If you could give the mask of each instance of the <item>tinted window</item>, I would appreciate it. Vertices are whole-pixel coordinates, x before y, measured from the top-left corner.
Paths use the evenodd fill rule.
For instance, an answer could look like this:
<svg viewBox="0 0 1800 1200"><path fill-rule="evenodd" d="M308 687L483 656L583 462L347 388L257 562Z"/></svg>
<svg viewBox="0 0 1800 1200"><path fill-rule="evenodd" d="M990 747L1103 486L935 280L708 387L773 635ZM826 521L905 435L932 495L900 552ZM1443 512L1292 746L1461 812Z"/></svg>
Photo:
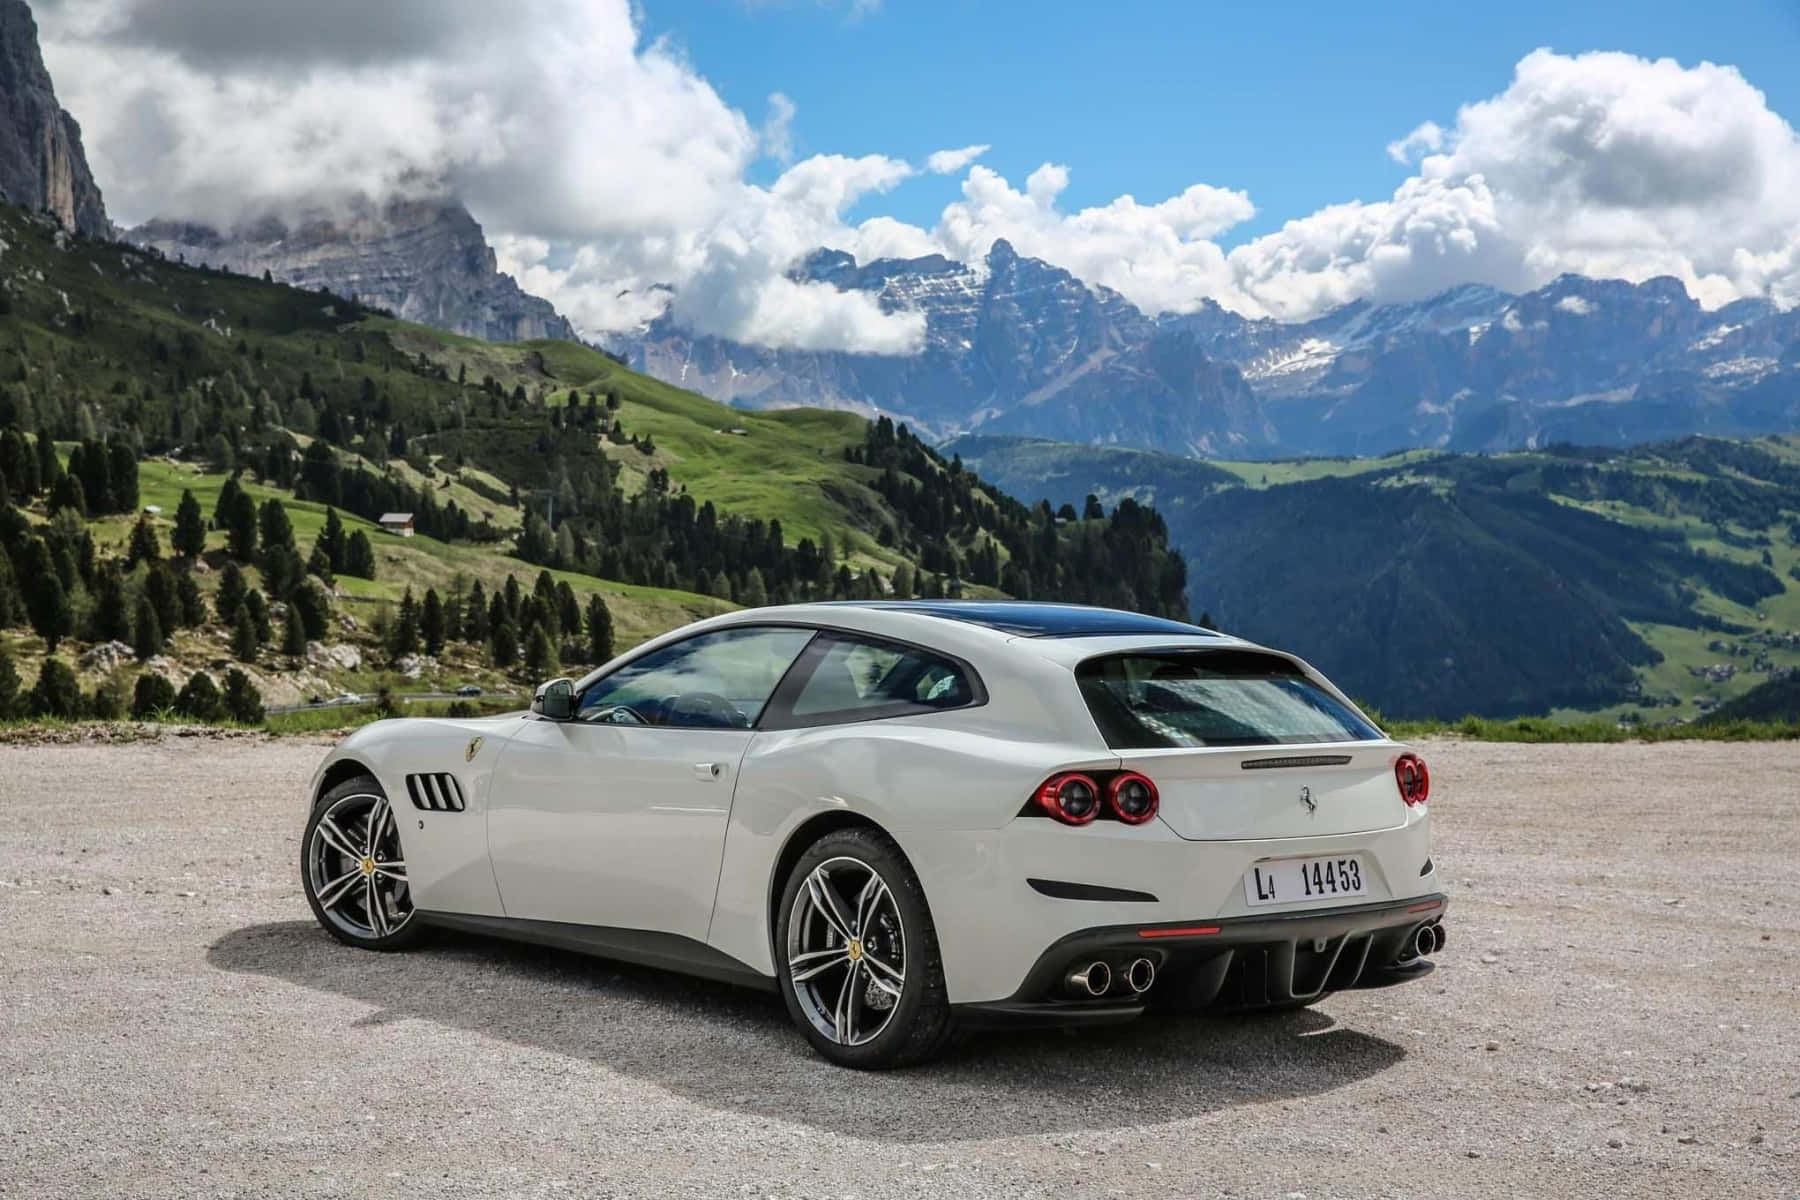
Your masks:
<svg viewBox="0 0 1800 1200"><path fill-rule="evenodd" d="M1377 738L1382 735L1346 705L1311 681L1287 660L1264 654L1236 651L1117 655L1088 661L1078 668L1077 675L1086 702L1108 744L1115 749L1249 745L1351 741Z"/></svg>
<svg viewBox="0 0 1800 1200"><path fill-rule="evenodd" d="M898 714L907 711L953 708L971 703L974 694L965 670L953 662L917 648L835 634L821 645L823 652L792 705L794 716L804 720L840 715L848 719Z"/></svg>
<svg viewBox="0 0 1800 1200"><path fill-rule="evenodd" d="M616 724L716 728L748 728L754 724L781 678L813 635L811 630L780 628L736 628L706 634L675 643L633 661L591 685L582 693L578 720Z"/></svg>

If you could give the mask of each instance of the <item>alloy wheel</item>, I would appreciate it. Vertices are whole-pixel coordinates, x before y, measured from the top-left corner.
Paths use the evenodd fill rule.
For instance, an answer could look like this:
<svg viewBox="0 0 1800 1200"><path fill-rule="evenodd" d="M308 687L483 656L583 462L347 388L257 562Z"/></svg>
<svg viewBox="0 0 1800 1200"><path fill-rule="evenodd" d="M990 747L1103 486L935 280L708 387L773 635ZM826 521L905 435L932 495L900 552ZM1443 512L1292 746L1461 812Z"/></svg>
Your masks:
<svg viewBox="0 0 1800 1200"><path fill-rule="evenodd" d="M354 793L334 801L314 825L306 855L307 885L327 920L354 939L375 940L390 937L408 925L414 911L394 815L387 797L373 793Z"/></svg>
<svg viewBox="0 0 1800 1200"><path fill-rule="evenodd" d="M906 947L900 914L888 884L873 867L856 858L840 855L817 865L807 876L795 896L788 920L786 952L790 985L805 1016L820 1034L839 1045L860 1046L877 1038L893 1019L906 984Z"/></svg>

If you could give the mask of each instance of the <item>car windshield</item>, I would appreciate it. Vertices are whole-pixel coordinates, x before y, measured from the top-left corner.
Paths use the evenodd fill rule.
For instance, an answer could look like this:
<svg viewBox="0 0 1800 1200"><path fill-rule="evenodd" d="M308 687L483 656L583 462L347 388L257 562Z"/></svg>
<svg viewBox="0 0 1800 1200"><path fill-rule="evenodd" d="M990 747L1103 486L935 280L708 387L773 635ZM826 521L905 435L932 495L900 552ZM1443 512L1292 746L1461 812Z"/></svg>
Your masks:
<svg viewBox="0 0 1800 1200"><path fill-rule="evenodd" d="M1109 746L1116 749L1259 745L1355 741L1379 738L1382 734L1348 706L1309 679L1289 660L1257 652L1221 650L1122 654L1088 660L1077 668L1077 677L1086 703Z"/></svg>

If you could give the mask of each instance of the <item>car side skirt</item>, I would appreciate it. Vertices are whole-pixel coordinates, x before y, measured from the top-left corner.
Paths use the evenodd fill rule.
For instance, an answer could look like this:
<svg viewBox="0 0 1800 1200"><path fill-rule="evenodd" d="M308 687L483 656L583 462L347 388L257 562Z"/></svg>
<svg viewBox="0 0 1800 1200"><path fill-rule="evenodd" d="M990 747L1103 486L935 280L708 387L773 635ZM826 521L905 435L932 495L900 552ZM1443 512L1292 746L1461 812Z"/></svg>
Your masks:
<svg viewBox="0 0 1800 1200"><path fill-rule="evenodd" d="M570 923L419 910L414 919L434 927L538 945L685 974L768 992L776 991L775 979L705 943L680 935L656 931L592 926Z"/></svg>

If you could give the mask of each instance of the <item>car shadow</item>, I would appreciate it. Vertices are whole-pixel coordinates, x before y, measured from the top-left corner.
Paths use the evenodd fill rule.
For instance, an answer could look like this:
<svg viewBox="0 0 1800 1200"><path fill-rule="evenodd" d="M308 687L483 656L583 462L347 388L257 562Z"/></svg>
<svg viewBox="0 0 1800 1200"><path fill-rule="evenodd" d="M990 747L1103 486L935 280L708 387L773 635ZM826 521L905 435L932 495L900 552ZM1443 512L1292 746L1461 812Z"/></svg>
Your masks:
<svg viewBox="0 0 1800 1200"><path fill-rule="evenodd" d="M823 1130L893 1142L933 1142L1106 1129L1191 1117L1235 1106L1318 1095L1370 1077L1401 1061L1406 1051L1390 1041L1338 1025L1318 1011L1230 1018L1154 1016L1126 1025L1084 1030L981 1033L938 1062L906 1071L851 1075L818 1059L792 1025L780 1000L773 995L553 950L461 934L440 934L424 949L395 957L343 947L307 921L253 925L227 934L209 947L207 962L222 970L259 975L350 998L379 1010L346 1023L423 1020L577 1058L662 1086L700 1104L800 1122Z"/></svg>

